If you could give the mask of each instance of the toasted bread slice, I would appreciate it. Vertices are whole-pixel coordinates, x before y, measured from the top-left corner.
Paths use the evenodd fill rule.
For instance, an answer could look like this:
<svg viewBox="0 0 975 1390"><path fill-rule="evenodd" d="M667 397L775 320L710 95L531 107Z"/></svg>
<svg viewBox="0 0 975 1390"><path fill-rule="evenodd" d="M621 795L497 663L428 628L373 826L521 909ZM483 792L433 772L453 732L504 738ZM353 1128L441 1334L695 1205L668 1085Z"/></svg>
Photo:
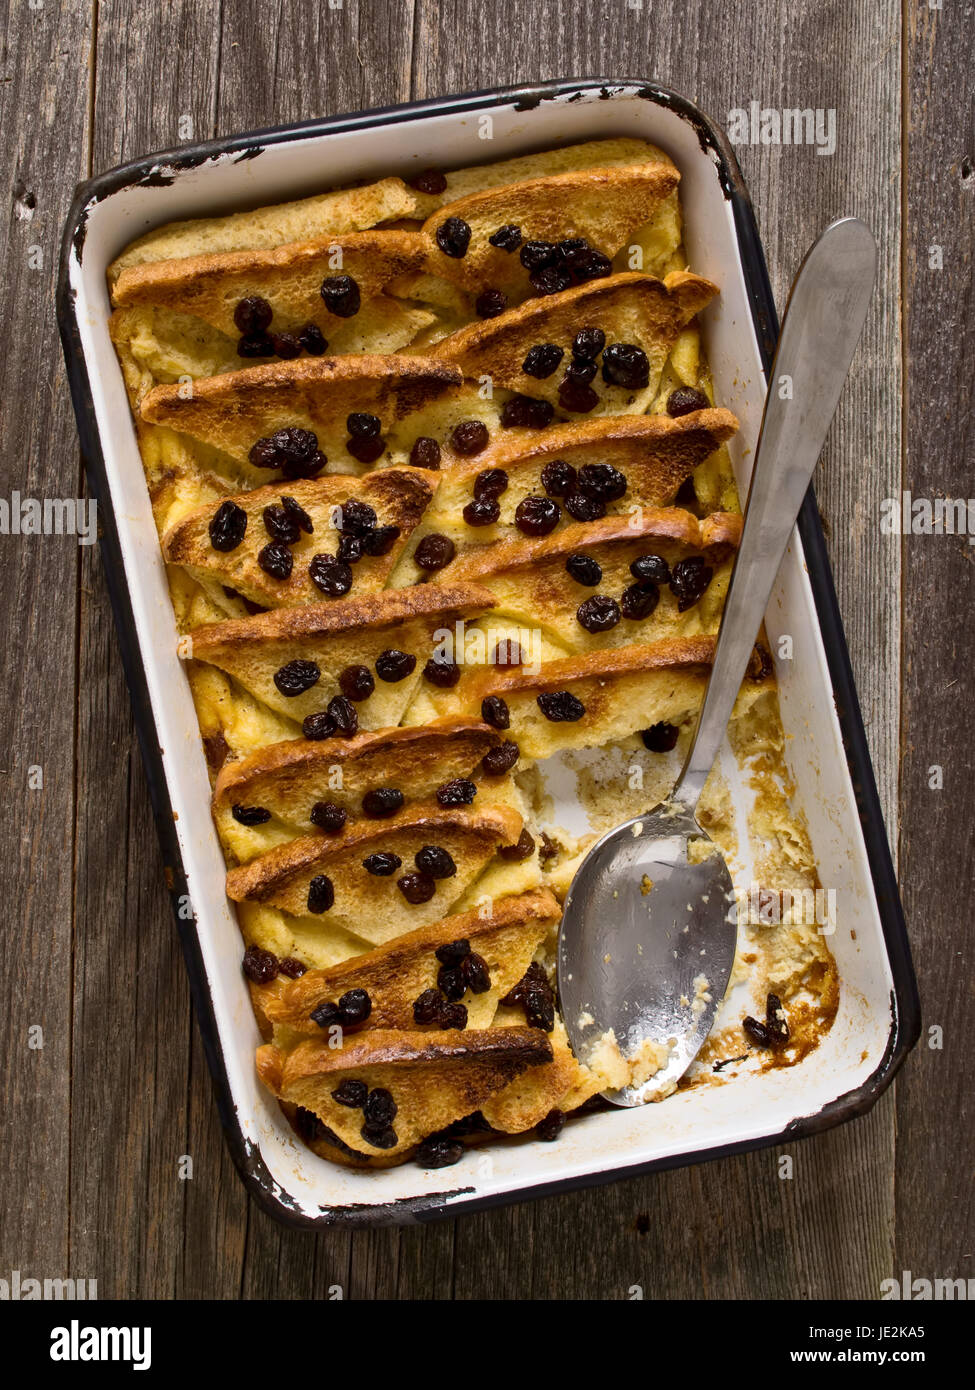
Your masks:
<svg viewBox="0 0 975 1390"><path fill-rule="evenodd" d="M504 251L492 245L489 239L502 225L518 225L523 240L557 243L567 238L584 238L592 248L611 259L637 229L651 221L668 195L677 187L680 175L670 161L611 168L589 168L535 178L478 192L442 207L428 219L423 228L433 246L428 264L436 273L469 289L493 287L520 298L533 293L528 271L521 263L518 251ZM469 246L463 258L450 257L440 249L436 239L438 231L449 217L461 218L471 229Z"/></svg>
<svg viewBox="0 0 975 1390"><path fill-rule="evenodd" d="M341 1047L330 1046L329 1039L307 1039L285 1054L271 1044L258 1049L257 1062L260 1077L279 1098L314 1112L343 1142L359 1152L406 1156L421 1139L476 1111L491 1096L528 1068L542 1066L552 1061L552 1048L545 1033L536 1029L515 1027L502 1029L450 1030L432 1033L377 1029L346 1036ZM392 1126L396 1141L384 1150L362 1138L363 1111L339 1104L333 1094L343 1080L363 1081L370 1090L389 1090L397 1107Z"/></svg>
<svg viewBox="0 0 975 1390"><path fill-rule="evenodd" d="M325 801L338 805L352 818L359 817L362 794L373 787L395 785L410 804L433 799L438 785L476 773L484 754L501 743L503 736L478 720L443 721L420 728L387 728L346 739L294 740L273 745L245 758L224 764L215 784L212 807L221 840L241 863L288 839L315 832L309 815L316 802ZM260 826L243 826L232 815L234 806L261 807L271 813L271 820ZM491 776L488 783L492 795L501 779Z"/></svg>
<svg viewBox="0 0 975 1390"><path fill-rule="evenodd" d="M625 272L529 301L494 318L468 326L444 338L430 349L431 356L455 364L470 378L490 377L494 384L552 404L561 418L572 418L574 412L560 403L560 389L576 335L582 328L598 328L606 335L606 345L633 344L646 354L647 385L632 388L609 383L599 372L591 384L597 400L586 416L643 414L654 399L663 368L683 327L718 293L714 283L686 272L673 272L662 281L643 273ZM562 349L564 356L557 370L542 380L523 371L530 348L547 343ZM606 365L605 348L599 362Z"/></svg>
<svg viewBox="0 0 975 1390"><path fill-rule="evenodd" d="M345 451L346 423L349 413L370 413L380 418L384 434L463 381L461 371L447 362L422 357L361 355L339 358L327 357L286 361L194 381L192 393L170 384L154 388L144 396L140 409L144 420L168 426L223 451L234 459L245 461L254 442L287 427L299 427L316 433L319 446L331 460L337 450L346 472L362 471Z"/></svg>
<svg viewBox="0 0 975 1390"><path fill-rule="evenodd" d="M353 277L363 304L378 295L392 279L419 271L428 252L424 238L416 234L386 230L361 232L294 243L268 249L202 254L179 260L164 260L123 270L114 285L112 299L116 307L151 305L195 316L236 341L242 335L233 318L241 299L258 294L271 308L270 331L280 333L314 322L327 337L349 321L329 311L321 292L324 279L340 275Z"/></svg>
<svg viewBox="0 0 975 1390"><path fill-rule="evenodd" d="M335 839L314 835L295 840L232 870L227 874L227 894L233 901L250 900L271 904L297 916L312 915L351 931L376 945L445 916L501 846L515 843L522 829L522 816L511 807L499 806L476 810L465 807L440 808L429 804L410 808L387 820L360 820ZM408 902L398 880L415 872L414 855L429 844L445 849L454 861L457 873L434 881L435 889L426 902ZM309 884L323 874L334 887L334 905L324 912L309 912ZM363 861L377 853L397 856L401 862L391 873L379 875L366 868Z"/></svg>
<svg viewBox="0 0 975 1390"><path fill-rule="evenodd" d="M168 223L151 231L131 243L109 267L108 276L111 285L127 267L168 260L176 260L205 253L217 254L269 248L310 239L361 231L392 220L412 216L417 208L417 195L398 178L390 177L366 186L322 194L295 201L217 217L198 218Z"/></svg>
<svg viewBox="0 0 975 1390"><path fill-rule="evenodd" d="M553 1062L548 1066L527 1070L482 1104L481 1112L486 1122L494 1129L503 1133L522 1133L538 1124L554 1109L568 1109L564 1101L572 1096L585 1072L572 1054L562 1020L557 1015L553 1032L547 1035L553 1051ZM594 1084L592 1093L599 1089Z"/></svg>
<svg viewBox="0 0 975 1390"><path fill-rule="evenodd" d="M345 475L331 475L268 486L232 496L233 503L247 514L247 528L242 542L231 551L215 550L208 530L223 499L192 511L166 532L161 541L166 560L184 566L200 583L214 582L234 588L243 596L267 608L322 602L322 594L310 578L309 565L315 554L336 554L340 540L341 507L351 499L374 508L377 528L395 527L397 534L383 555L371 556L366 552L354 565L354 590L357 595L381 590L439 482L437 474L421 469L389 468L358 478ZM273 578L258 562L263 550L274 538L263 521L264 508L272 507L280 514L282 494L295 500L306 513L313 527L311 534L295 525L297 540L289 545L293 566L288 579Z"/></svg>
<svg viewBox="0 0 975 1390"><path fill-rule="evenodd" d="M475 586L430 585L280 610L198 628L184 643L182 655L212 664L229 673L272 709L297 721L325 709L332 697L340 694L339 675L349 665L366 665L374 671L377 658L388 649L403 652L414 659L413 669L395 682L376 677L372 694L356 706L360 728L374 729L396 725L437 644L433 636L439 629L450 630L455 622L491 608L495 603L488 590ZM315 664L320 673L310 688L296 695L284 695L274 679L284 666L298 660Z"/></svg>
<svg viewBox="0 0 975 1390"><path fill-rule="evenodd" d="M438 947L465 938L488 967L491 988L476 995L468 990L461 1000L468 1010L468 1028L489 1027L498 1003L523 976L538 947L561 918L557 899L545 889L500 900L489 913L471 912L455 915L408 933L387 944L327 970L310 970L294 981L280 976L270 984L250 986L257 1010L275 1029L275 1041L293 1043L301 1035L321 1037L321 1028L309 1016L324 1001L336 1001L350 989L364 989L370 996L371 1012L365 1027L417 1030L412 1004L424 991L435 988L441 966L435 954ZM426 1027L437 1032L436 1023Z"/></svg>

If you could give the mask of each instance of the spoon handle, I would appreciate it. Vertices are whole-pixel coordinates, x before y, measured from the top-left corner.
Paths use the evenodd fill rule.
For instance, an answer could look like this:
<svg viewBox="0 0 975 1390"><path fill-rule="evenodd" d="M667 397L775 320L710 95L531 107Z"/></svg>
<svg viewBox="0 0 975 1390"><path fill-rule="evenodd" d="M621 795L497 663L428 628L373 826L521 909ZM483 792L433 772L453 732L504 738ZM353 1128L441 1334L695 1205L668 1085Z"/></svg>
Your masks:
<svg viewBox="0 0 975 1390"><path fill-rule="evenodd" d="M793 284L773 364L747 501L742 538L726 598L714 659L694 739L671 800L695 808L722 740L781 561L833 417L866 316L875 277L877 249L872 234L860 220L846 217L831 224L808 251Z"/></svg>

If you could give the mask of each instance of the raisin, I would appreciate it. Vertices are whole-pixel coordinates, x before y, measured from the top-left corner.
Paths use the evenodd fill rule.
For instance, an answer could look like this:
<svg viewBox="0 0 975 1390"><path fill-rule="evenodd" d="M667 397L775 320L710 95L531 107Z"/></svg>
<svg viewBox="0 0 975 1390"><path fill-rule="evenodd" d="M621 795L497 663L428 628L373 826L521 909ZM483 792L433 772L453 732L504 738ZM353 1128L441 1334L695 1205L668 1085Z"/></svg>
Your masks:
<svg viewBox="0 0 975 1390"><path fill-rule="evenodd" d="M471 952L464 959L460 967L462 977L468 989L474 994L486 993L491 987L491 980L487 964L481 956L475 952Z"/></svg>
<svg viewBox="0 0 975 1390"><path fill-rule="evenodd" d="M281 504L272 504L264 507L262 515L265 528L272 540L289 546L297 543L300 537L300 527L297 518L293 515Z"/></svg>
<svg viewBox="0 0 975 1390"><path fill-rule="evenodd" d="M434 572L444 568L453 560L456 552L454 542L441 533L431 533L422 539L416 549L414 559L418 567L427 572Z"/></svg>
<svg viewBox="0 0 975 1390"><path fill-rule="evenodd" d="M370 413L360 412L354 412L347 415L346 426L349 435L353 438L371 439L381 434L381 423L380 418Z"/></svg>
<svg viewBox="0 0 975 1390"><path fill-rule="evenodd" d="M290 519L297 525L299 529L307 534L312 534L314 530L313 522L308 514L295 498L287 495L281 495L281 507ZM285 539L279 535L276 539Z"/></svg>
<svg viewBox="0 0 975 1390"><path fill-rule="evenodd" d="M275 979L279 971L279 962L277 956L253 944L246 948L243 959L243 969L245 974L249 979L258 984L266 984Z"/></svg>
<svg viewBox="0 0 975 1390"><path fill-rule="evenodd" d="M476 499L491 498L496 498L505 492L509 484L508 474L501 468L484 469L476 475L473 485L473 494Z"/></svg>
<svg viewBox="0 0 975 1390"><path fill-rule="evenodd" d="M339 1024L340 1017L338 1008L334 1001L323 1001L310 1013L309 1018L323 1029Z"/></svg>
<svg viewBox="0 0 975 1390"><path fill-rule="evenodd" d="M537 379L544 379L552 375L558 367L564 355L564 349L554 344L548 343L533 346L526 355L522 365L522 372Z"/></svg>
<svg viewBox="0 0 975 1390"><path fill-rule="evenodd" d="M296 659L278 669L273 676L274 683L279 692L287 698L296 698L311 689L320 680L321 670L315 662Z"/></svg>
<svg viewBox="0 0 975 1390"><path fill-rule="evenodd" d="M510 725L510 713L508 705L500 696L490 695L483 699L481 705L481 716L485 723L498 730L507 730Z"/></svg>
<svg viewBox="0 0 975 1390"><path fill-rule="evenodd" d="M365 814L371 818L387 818L393 815L402 808L405 800L403 793L396 788L388 787L379 787L367 791L362 798L362 807Z"/></svg>
<svg viewBox="0 0 975 1390"><path fill-rule="evenodd" d="M575 283L584 283L597 278L603 278L612 274L612 266L608 257L594 248L587 247L572 255L565 263L565 267Z"/></svg>
<svg viewBox="0 0 975 1390"><path fill-rule="evenodd" d="M380 679L387 683L398 683L411 674L415 669L417 660L415 656L397 649L391 648L383 651L377 658L375 664L375 670Z"/></svg>
<svg viewBox="0 0 975 1390"><path fill-rule="evenodd" d="M523 862L533 855L535 847L535 841L527 829L523 829L516 844L501 847L498 851L499 857L507 862Z"/></svg>
<svg viewBox="0 0 975 1390"><path fill-rule="evenodd" d="M428 875L434 879L442 879L454 876L457 871L456 865L450 853L440 846L425 845L416 853L414 861L417 870Z"/></svg>
<svg viewBox="0 0 975 1390"><path fill-rule="evenodd" d="M353 988L343 994L338 1001L338 1007L342 1024L349 1027L355 1027L366 1021L371 1014L372 1006L370 996L366 990L359 988Z"/></svg>
<svg viewBox="0 0 975 1390"><path fill-rule="evenodd" d="M767 994L765 1026L773 1046L780 1046L786 1044L790 1038L790 1031L786 1018L778 1016L783 1012L781 1000L779 996L771 992Z"/></svg>
<svg viewBox="0 0 975 1390"><path fill-rule="evenodd" d="M432 878L420 873L415 873L402 876L397 881L397 885L405 898L412 905L418 905L428 902L434 896L436 889L436 883Z"/></svg>
<svg viewBox="0 0 975 1390"><path fill-rule="evenodd" d="M624 496L627 490L627 481L625 475L619 470L608 464L586 464L579 470L578 483L579 490L588 496L606 502L618 500Z"/></svg>
<svg viewBox="0 0 975 1390"><path fill-rule="evenodd" d="M486 319L494 318L502 314L507 307L507 296L501 289L487 289L478 296L475 301L475 310L479 317Z"/></svg>
<svg viewBox="0 0 975 1390"><path fill-rule="evenodd" d="M707 565L702 557L690 556L677 562L673 567L670 587L678 599L678 611L683 612L698 602L705 592L713 576L713 569Z"/></svg>
<svg viewBox="0 0 975 1390"><path fill-rule="evenodd" d="M413 178L408 180L409 186L422 193L436 195L443 193L447 187L447 179L439 169L429 168L422 171Z"/></svg>
<svg viewBox="0 0 975 1390"><path fill-rule="evenodd" d="M444 783L437 789L436 798L439 805L444 808L461 805L469 805L473 802L477 792L476 784L469 779L459 778Z"/></svg>
<svg viewBox="0 0 975 1390"><path fill-rule="evenodd" d="M394 1129L390 1126L380 1127L367 1124L362 1127L360 1133L362 1138L373 1147L383 1150L391 1149L396 1146L398 1139Z"/></svg>
<svg viewBox="0 0 975 1390"><path fill-rule="evenodd" d="M548 266L531 274L529 278L532 287L538 295L545 296L559 293L571 286L572 282L571 276L565 271L555 266Z"/></svg>
<svg viewBox="0 0 975 1390"><path fill-rule="evenodd" d="M261 806L246 806L236 804L232 805L232 816L239 823L245 826L255 826L267 823L271 818L271 811Z"/></svg>
<svg viewBox="0 0 975 1390"><path fill-rule="evenodd" d="M766 679L772 674L774 668L771 656L767 649L760 643L756 643L751 654L746 671L748 678L755 683L760 683Z"/></svg>
<svg viewBox="0 0 975 1390"><path fill-rule="evenodd" d="M309 355L320 356L327 352L328 342L321 330L316 324L309 322L300 329L297 335L300 345Z"/></svg>
<svg viewBox="0 0 975 1390"><path fill-rule="evenodd" d="M583 601L577 609L576 616L579 623L590 635L609 631L619 623L621 615L619 605L609 596L597 594Z"/></svg>
<svg viewBox="0 0 975 1390"><path fill-rule="evenodd" d="M336 731L336 722L329 713L323 711L311 714L304 719L302 725L303 736L307 739L313 741L320 741L333 736Z"/></svg>
<svg viewBox="0 0 975 1390"><path fill-rule="evenodd" d="M598 394L587 384L567 374L560 385L558 391L558 402L561 408L569 413L580 414L591 412L599 402Z"/></svg>
<svg viewBox="0 0 975 1390"><path fill-rule="evenodd" d="M281 961L279 967L280 973L291 979L296 979L301 977L308 969L303 962L293 957L288 957Z"/></svg>
<svg viewBox="0 0 975 1390"><path fill-rule="evenodd" d="M524 654L520 643L513 639L504 638L499 640L495 645L493 657L493 665L498 669L518 668L524 664Z"/></svg>
<svg viewBox="0 0 975 1390"><path fill-rule="evenodd" d="M307 898L307 909L309 913L318 914L328 911L333 905L335 897L334 888L329 878L324 875L316 875L310 880Z"/></svg>
<svg viewBox="0 0 975 1390"><path fill-rule="evenodd" d="M596 588L602 580L602 569L598 562L590 556L578 553L568 556L565 563L565 570L573 580L586 587Z"/></svg>
<svg viewBox="0 0 975 1390"><path fill-rule="evenodd" d="M348 275L325 277L320 288L321 296L327 310L335 316L345 319L355 316L361 307L361 296L359 287L354 278Z"/></svg>
<svg viewBox="0 0 975 1390"><path fill-rule="evenodd" d="M336 803L323 801L318 801L312 807L309 818L312 824L330 834L337 834L341 832L347 821L347 811Z"/></svg>
<svg viewBox="0 0 975 1390"><path fill-rule="evenodd" d="M637 345L626 343L616 343L608 346L604 349L602 357L602 379L610 385L617 385L631 391L646 388L649 383L649 363L645 352Z"/></svg>
<svg viewBox="0 0 975 1390"><path fill-rule="evenodd" d="M461 259L466 255L471 237L471 228L462 218L451 216L441 223L436 232L437 245L444 254L453 259Z"/></svg>
<svg viewBox="0 0 975 1390"><path fill-rule="evenodd" d="M541 471L540 479L542 487L548 496L554 498L561 498L576 489L577 474L575 468L563 460L557 459L545 465Z"/></svg>
<svg viewBox="0 0 975 1390"><path fill-rule="evenodd" d="M284 360L292 360L301 355L301 345L296 335L289 332L279 334L271 334L271 341L275 355Z"/></svg>
<svg viewBox="0 0 975 1390"><path fill-rule="evenodd" d="M505 224L488 238L489 244L508 253L512 253L521 245L522 237L520 227L515 224Z"/></svg>
<svg viewBox="0 0 975 1390"><path fill-rule="evenodd" d="M750 1042L759 1047L768 1048L772 1046L772 1038L764 1024L750 1016L744 1016L742 1023L743 1031Z"/></svg>
<svg viewBox="0 0 975 1390"><path fill-rule="evenodd" d="M414 441L409 458L409 462L412 466L433 470L439 469L441 458L441 449L437 441L430 437L420 436Z"/></svg>
<svg viewBox="0 0 975 1390"><path fill-rule="evenodd" d="M451 445L455 452L464 456L472 456L482 452L489 442L489 432L483 422L476 420L466 420L457 424L451 433Z"/></svg>
<svg viewBox="0 0 975 1390"><path fill-rule="evenodd" d="M369 505L353 498L348 500L337 510L336 525L340 533L364 538L377 525L377 516L375 510Z"/></svg>
<svg viewBox="0 0 975 1390"><path fill-rule="evenodd" d="M416 1154L416 1162L421 1168L436 1169L455 1165L463 1156L465 1150L463 1144L456 1140L439 1136L430 1136L421 1143Z"/></svg>
<svg viewBox="0 0 975 1390"><path fill-rule="evenodd" d="M558 503L550 498L533 495L523 499L517 506L514 517L517 528L524 534L530 537L540 537L550 534L558 524L561 517L561 508Z"/></svg>
<svg viewBox="0 0 975 1390"><path fill-rule="evenodd" d="M466 992L467 988L460 965L442 965L438 973L437 982L439 989L448 1003L459 1001Z"/></svg>
<svg viewBox="0 0 975 1390"><path fill-rule="evenodd" d="M258 439L249 452L249 460L255 467L279 469L291 478L310 478L316 476L326 464L326 457L318 448L317 436L311 431L295 427L290 427L278 431L271 436Z"/></svg>
<svg viewBox="0 0 975 1390"><path fill-rule="evenodd" d="M694 388L683 386L671 391L666 402L666 410L668 415L676 418L710 407L710 402L704 393Z"/></svg>
<svg viewBox="0 0 975 1390"><path fill-rule="evenodd" d="M339 1085L331 1094L337 1103L350 1108L362 1108L368 1096L368 1086L360 1080L350 1078L342 1081Z"/></svg>
<svg viewBox="0 0 975 1390"><path fill-rule="evenodd" d="M589 243L584 237L562 239L557 245L555 260L557 264L569 266L579 253L591 249Z"/></svg>
<svg viewBox="0 0 975 1390"><path fill-rule="evenodd" d="M679 735L679 727L664 721L660 721L641 732L641 738L645 747L650 751L662 753L672 750L676 745Z"/></svg>
<svg viewBox="0 0 975 1390"><path fill-rule="evenodd" d="M457 966L469 954L471 949L469 940L465 938L459 938L450 942L444 943L435 949L436 958L443 966Z"/></svg>
<svg viewBox="0 0 975 1390"><path fill-rule="evenodd" d="M530 271L537 271L552 264L556 253L556 246L552 243L540 240L528 240L521 248L519 255L520 262L524 268Z"/></svg>
<svg viewBox="0 0 975 1390"><path fill-rule="evenodd" d="M481 766L484 773L490 776L501 776L507 773L517 763L520 753L518 745L512 741L507 741L494 748L489 750L482 759Z"/></svg>
<svg viewBox="0 0 975 1390"><path fill-rule="evenodd" d="M576 722L584 716L585 708L581 701L568 691L558 691L556 692L544 692L537 697L537 703L545 718L552 722Z"/></svg>
<svg viewBox="0 0 975 1390"><path fill-rule="evenodd" d="M400 857L393 853L385 852L376 852L362 861L363 865L369 873L375 876L386 877L390 876L400 867L402 862Z"/></svg>
<svg viewBox="0 0 975 1390"><path fill-rule="evenodd" d="M375 683L372 675L367 666L363 665L350 665L342 670L338 678L339 686L342 693L346 698L354 702L358 702L366 699L372 694L375 688Z"/></svg>
<svg viewBox="0 0 975 1390"><path fill-rule="evenodd" d="M572 355L576 360L593 361L604 348L606 340L604 332L596 327L585 327L576 334L572 346Z"/></svg>
<svg viewBox="0 0 975 1390"><path fill-rule="evenodd" d="M361 560L363 553L363 541L357 536L341 536L336 554L339 560L350 565L357 563Z"/></svg>
<svg viewBox="0 0 975 1390"><path fill-rule="evenodd" d="M349 737L353 736L358 730L358 716L354 706L345 696L339 695L334 697L328 702L327 711L334 722L337 732Z"/></svg>
<svg viewBox="0 0 975 1390"><path fill-rule="evenodd" d="M664 557L656 554L647 554L634 560L629 567L631 575L639 581L650 582L660 585L669 584L671 577L670 568Z"/></svg>
<svg viewBox="0 0 975 1390"><path fill-rule="evenodd" d="M598 520L605 516L606 510L605 504L602 500L588 495L578 490L574 490L567 495L564 500L565 509L573 519L582 522L588 522Z"/></svg>
<svg viewBox="0 0 975 1390"><path fill-rule="evenodd" d="M506 428L519 427L542 429L551 424L554 414L554 407L548 402L521 395L516 395L504 404L501 415L501 425Z"/></svg>
<svg viewBox="0 0 975 1390"><path fill-rule="evenodd" d="M442 1029L455 1029L462 1030L466 1029L468 1021L468 1010L463 1004L456 1002L450 1002L444 1004L440 1012L439 1024Z"/></svg>
<svg viewBox="0 0 975 1390"><path fill-rule="evenodd" d="M494 497L475 498L463 508L462 515L465 523L473 527L479 527L491 525L497 522L500 516L500 505Z"/></svg>
<svg viewBox="0 0 975 1390"><path fill-rule="evenodd" d="M590 385L597 375L597 367L595 363L585 360L574 359L567 367L564 380L585 385Z"/></svg>
<svg viewBox="0 0 975 1390"><path fill-rule="evenodd" d="M380 436L373 438L351 438L346 441L346 448L349 454L358 461L366 464L375 462L386 450L386 441Z"/></svg>
<svg viewBox="0 0 975 1390"><path fill-rule="evenodd" d="M623 616L630 620L642 620L652 615L659 603L659 590L656 584L651 581L642 581L627 587L622 594L621 605Z"/></svg>
<svg viewBox="0 0 975 1390"><path fill-rule="evenodd" d="M555 1014L553 994L546 980L546 985L544 989L532 989L526 992L524 1000L524 1005L528 1026L538 1028L548 1032L553 1031Z"/></svg>
<svg viewBox="0 0 975 1390"><path fill-rule="evenodd" d="M438 657L431 657L425 665L422 674L424 679L438 688L445 689L453 688L459 683L461 675L460 666L446 659Z"/></svg>
<svg viewBox="0 0 975 1390"><path fill-rule="evenodd" d="M270 357L274 355L274 346L272 338L268 334L243 335L239 340L237 346L237 355L244 358Z"/></svg>
<svg viewBox="0 0 975 1390"><path fill-rule="evenodd" d="M212 547L219 552L228 552L237 548L243 541L248 522L247 512L229 499L220 505L209 524L209 534Z"/></svg>
<svg viewBox="0 0 975 1390"><path fill-rule="evenodd" d="M527 992L532 989L542 989L548 987L548 978L542 965L534 960L529 966L525 974L499 1002L505 1007L515 1007L523 1004Z"/></svg>
<svg viewBox="0 0 975 1390"><path fill-rule="evenodd" d="M549 1112L535 1127L535 1132L538 1139L544 1142L554 1142L559 1136L564 1126L566 1113L556 1108Z"/></svg>
<svg viewBox="0 0 975 1390"><path fill-rule="evenodd" d="M272 308L262 296L254 295L241 299L236 305L233 316L235 325L240 332L245 335L264 334L272 321Z"/></svg>
<svg viewBox="0 0 975 1390"><path fill-rule="evenodd" d="M260 550L257 557L257 562L260 568L272 578L281 581L287 580L291 576L293 565L293 557L289 547L279 542L271 542Z"/></svg>
<svg viewBox="0 0 975 1390"><path fill-rule="evenodd" d="M401 534L401 528L393 525L378 526L366 534L362 539L363 552L371 557L380 557L388 554L395 542Z"/></svg>
<svg viewBox="0 0 975 1390"><path fill-rule="evenodd" d="M353 584L353 573L347 562L341 560L336 556L324 553L315 555L309 565L309 576L318 589L328 597L341 597L348 593Z"/></svg>
<svg viewBox="0 0 975 1390"><path fill-rule="evenodd" d="M412 1009L414 1021L418 1024L423 1025L437 1022L444 1002L439 990L432 988L422 992L413 1003Z"/></svg>

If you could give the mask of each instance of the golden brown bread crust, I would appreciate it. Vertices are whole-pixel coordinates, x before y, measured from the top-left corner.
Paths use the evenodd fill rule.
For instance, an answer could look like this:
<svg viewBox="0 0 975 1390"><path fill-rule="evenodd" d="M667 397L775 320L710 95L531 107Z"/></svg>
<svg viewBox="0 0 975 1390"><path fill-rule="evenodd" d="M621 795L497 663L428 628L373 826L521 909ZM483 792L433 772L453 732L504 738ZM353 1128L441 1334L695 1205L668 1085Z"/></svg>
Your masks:
<svg viewBox="0 0 975 1390"><path fill-rule="evenodd" d="M708 668L713 660L715 638L708 636L666 639L660 642L601 650L546 663L535 673L521 669L493 670L482 677L478 683L485 693L506 694L560 690L577 681L598 678L608 680L630 674L674 668Z"/></svg>
<svg viewBox="0 0 975 1390"><path fill-rule="evenodd" d="M403 1030L377 1030L347 1035L341 1048L330 1048L327 1039L300 1043L286 1058L281 1073L281 1083L285 1090L296 1080L310 1075L350 1074L361 1068L390 1063L432 1064L461 1060L488 1060L500 1071L543 1064L551 1060L551 1047L544 1032L536 1029L514 1027L480 1030L443 1030L433 1033Z"/></svg>

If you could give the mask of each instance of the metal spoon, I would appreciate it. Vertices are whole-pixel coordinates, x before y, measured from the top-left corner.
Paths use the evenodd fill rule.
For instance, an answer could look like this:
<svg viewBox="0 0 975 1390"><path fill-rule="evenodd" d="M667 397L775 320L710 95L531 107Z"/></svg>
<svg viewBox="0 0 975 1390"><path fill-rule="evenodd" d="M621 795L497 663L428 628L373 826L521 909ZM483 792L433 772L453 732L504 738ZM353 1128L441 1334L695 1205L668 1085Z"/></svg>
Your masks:
<svg viewBox="0 0 975 1390"><path fill-rule="evenodd" d="M783 554L824 442L867 312L875 276L876 243L863 222L850 217L831 224L808 252L794 281L775 357L751 479L742 538L725 603L714 659L694 739L670 800L604 835L587 853L566 897L558 951L558 981L563 1016L575 1056L586 1063L610 1028L624 1060L634 1059L643 1042L671 1043L668 1058L648 1081L635 1074L628 1085L604 1094L617 1105L632 1106L660 1096L683 1075L707 1038L728 985L736 950L738 905L727 863L696 820L697 804L720 747Z"/></svg>

